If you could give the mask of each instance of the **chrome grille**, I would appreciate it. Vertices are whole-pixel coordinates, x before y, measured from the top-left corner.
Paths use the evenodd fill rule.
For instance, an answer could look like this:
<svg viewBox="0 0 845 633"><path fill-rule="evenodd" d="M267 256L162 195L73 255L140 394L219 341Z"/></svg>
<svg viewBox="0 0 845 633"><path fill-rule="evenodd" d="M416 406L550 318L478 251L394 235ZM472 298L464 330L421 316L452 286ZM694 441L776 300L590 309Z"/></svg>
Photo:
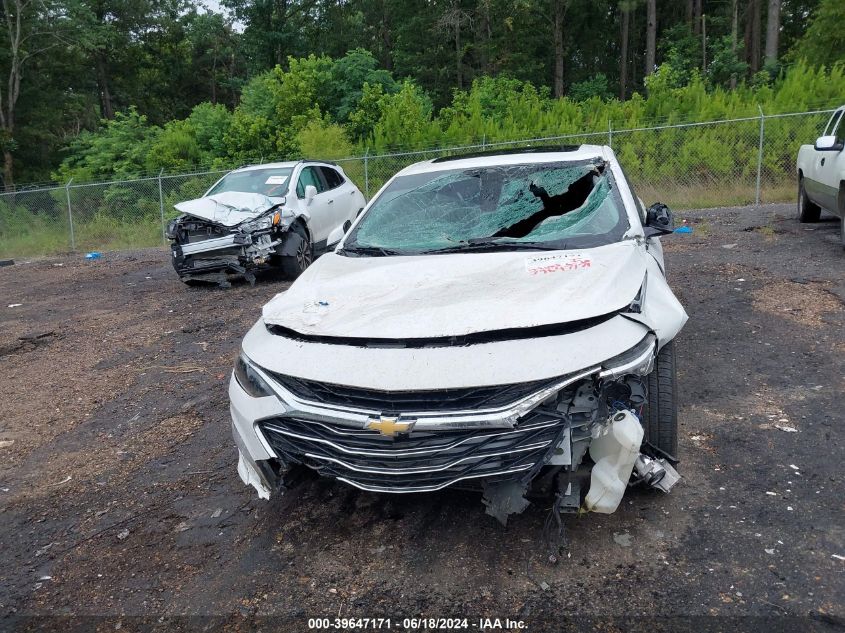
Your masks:
<svg viewBox="0 0 845 633"><path fill-rule="evenodd" d="M526 417L513 429L502 429L439 431L413 431L408 435L389 437L371 429L356 429L325 422L285 416L265 420L259 423L259 427L272 448L280 457L301 462L325 475L334 477L365 490L388 492L417 492L438 490L460 482L470 483L482 479L492 481L533 476L537 469L545 463L552 448L563 434L565 423L559 414L551 412L534 412Z"/></svg>

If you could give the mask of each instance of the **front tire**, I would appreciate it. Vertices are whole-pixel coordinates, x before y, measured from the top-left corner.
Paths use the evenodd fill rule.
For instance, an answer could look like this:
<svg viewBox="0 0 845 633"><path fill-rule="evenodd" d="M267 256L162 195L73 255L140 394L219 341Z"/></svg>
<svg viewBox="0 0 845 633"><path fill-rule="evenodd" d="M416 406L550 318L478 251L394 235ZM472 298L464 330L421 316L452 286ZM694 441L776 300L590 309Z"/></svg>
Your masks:
<svg viewBox="0 0 845 633"><path fill-rule="evenodd" d="M286 242L284 245L286 251L293 254L281 256L281 268L284 276L290 279L295 279L313 262L313 255L312 246L306 229L301 225L297 223L292 226L288 233L286 240L292 240L293 243L289 246Z"/></svg>
<svg viewBox="0 0 845 633"><path fill-rule="evenodd" d="M803 177L799 177L798 197L797 206L797 213L799 222L804 223L810 223L819 221L821 211L820 207L811 201L808 197L805 190Z"/></svg>
<svg viewBox="0 0 845 633"><path fill-rule="evenodd" d="M648 398L642 421L644 428L644 440L656 448L674 458L677 456L678 441L675 356L673 340L664 345L657 356L654 369L648 376Z"/></svg>

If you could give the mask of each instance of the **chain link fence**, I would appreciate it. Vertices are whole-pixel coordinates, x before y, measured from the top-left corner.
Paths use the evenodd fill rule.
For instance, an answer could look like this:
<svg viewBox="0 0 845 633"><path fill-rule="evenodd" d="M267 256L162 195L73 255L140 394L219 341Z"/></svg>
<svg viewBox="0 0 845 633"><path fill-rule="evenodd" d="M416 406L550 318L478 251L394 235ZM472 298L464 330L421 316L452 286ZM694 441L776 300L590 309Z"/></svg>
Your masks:
<svg viewBox="0 0 845 633"><path fill-rule="evenodd" d="M825 110L698 123L622 129L573 135L505 141L349 158L336 161L369 199L399 170L418 161L468 152L550 145L608 144L614 149L637 193L647 204L660 201L675 209L708 208L791 201L795 199L796 183L795 162L800 145L814 142L833 110ZM206 171L173 175L161 173L157 176L112 182L73 183L0 193L0 258L39 255L70 251L113 250L164 245L164 226L176 214L173 204L201 196L226 171Z"/></svg>

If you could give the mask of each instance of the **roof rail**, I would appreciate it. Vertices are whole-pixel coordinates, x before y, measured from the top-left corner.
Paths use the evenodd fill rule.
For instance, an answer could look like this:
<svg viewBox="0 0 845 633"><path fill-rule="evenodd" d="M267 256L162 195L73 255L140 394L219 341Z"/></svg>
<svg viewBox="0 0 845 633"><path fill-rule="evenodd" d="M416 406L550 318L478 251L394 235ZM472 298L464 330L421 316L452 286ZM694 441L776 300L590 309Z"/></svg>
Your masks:
<svg viewBox="0 0 845 633"><path fill-rule="evenodd" d="M271 161L274 162L305 163L313 163L326 164L330 165L339 166L339 164L335 162L326 160L310 159L298 159L300 160L284 161ZM231 170L231 171L235 171L246 168L251 167L255 167L265 165L271 163L245 163Z"/></svg>
<svg viewBox="0 0 845 633"><path fill-rule="evenodd" d="M508 155L526 153L568 152L573 152L579 150L581 145L560 145L556 146L544 146L516 148L510 149L488 150L454 155L436 158L431 161L434 163L438 163L464 159L488 156Z"/></svg>
<svg viewBox="0 0 845 633"><path fill-rule="evenodd" d="M299 160L299 162L304 163L316 163L327 164L331 165L338 166L338 163L329 160L309 159L304 158Z"/></svg>

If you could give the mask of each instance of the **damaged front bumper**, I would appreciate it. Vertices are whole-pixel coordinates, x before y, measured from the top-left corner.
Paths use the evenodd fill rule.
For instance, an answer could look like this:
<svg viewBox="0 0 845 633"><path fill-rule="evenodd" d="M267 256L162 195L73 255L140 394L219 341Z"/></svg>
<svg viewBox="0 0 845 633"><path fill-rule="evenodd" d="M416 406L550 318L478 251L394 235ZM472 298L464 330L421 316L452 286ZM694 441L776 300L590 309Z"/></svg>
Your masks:
<svg viewBox="0 0 845 633"><path fill-rule="evenodd" d="M245 275L269 262L281 240L286 227L280 226L269 226L251 230L251 226L243 226L230 229L210 222L195 218L180 218L171 222L165 236L171 240L172 262L175 270L183 280L204 278L222 273L229 273Z"/></svg>
<svg viewBox="0 0 845 633"><path fill-rule="evenodd" d="M652 370L658 340L650 332L629 350L605 362L554 379L458 389L383 392L281 375L251 364L270 394L265 397L250 397L233 374L230 384L233 430L240 454L238 470L244 483L253 485L262 497L282 483L286 470L298 464L366 491L392 493L434 492L450 486L483 489L488 512L504 522L508 513L524 508L524 495L534 489L553 493L559 485L566 499L563 505L575 509L581 506L576 473L589 465L584 460L593 445L602 447L602 455L592 455L597 465L587 498L587 509L599 512L614 512L640 456L642 429L635 415L647 401L643 376ZM659 456L645 454L641 462L658 476Z"/></svg>

